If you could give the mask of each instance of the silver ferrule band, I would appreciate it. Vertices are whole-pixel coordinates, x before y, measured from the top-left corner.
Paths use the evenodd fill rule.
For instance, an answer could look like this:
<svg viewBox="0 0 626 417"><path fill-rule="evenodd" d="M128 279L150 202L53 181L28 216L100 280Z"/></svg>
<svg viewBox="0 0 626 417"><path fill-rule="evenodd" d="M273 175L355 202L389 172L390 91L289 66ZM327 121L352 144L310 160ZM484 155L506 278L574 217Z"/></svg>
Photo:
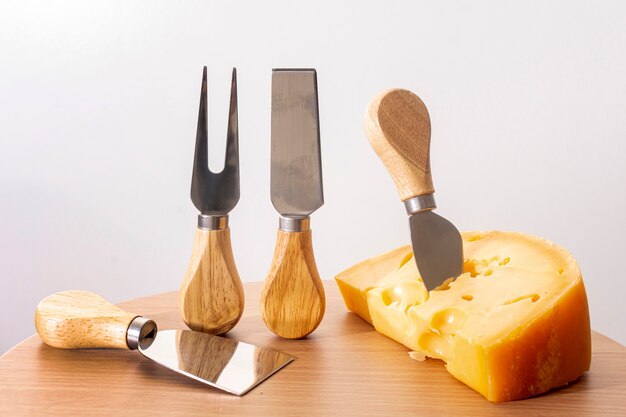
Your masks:
<svg viewBox="0 0 626 417"><path fill-rule="evenodd" d="M228 215L212 215L198 214L198 228L205 230L222 230L228 228Z"/></svg>
<svg viewBox="0 0 626 417"><path fill-rule="evenodd" d="M299 232L308 231L310 228L310 217L306 216L302 217L282 217L282 215L279 219L279 229L286 232Z"/></svg>
<svg viewBox="0 0 626 417"><path fill-rule="evenodd" d="M150 345L156 336L157 328L155 321L138 316L132 320L127 330L127 339L126 339L128 347L132 350L137 349L141 344L144 348Z"/></svg>
<svg viewBox="0 0 626 417"><path fill-rule="evenodd" d="M437 207L435 201L433 193L414 197L404 201L405 207L408 215L412 215L419 212L429 210L435 209Z"/></svg>

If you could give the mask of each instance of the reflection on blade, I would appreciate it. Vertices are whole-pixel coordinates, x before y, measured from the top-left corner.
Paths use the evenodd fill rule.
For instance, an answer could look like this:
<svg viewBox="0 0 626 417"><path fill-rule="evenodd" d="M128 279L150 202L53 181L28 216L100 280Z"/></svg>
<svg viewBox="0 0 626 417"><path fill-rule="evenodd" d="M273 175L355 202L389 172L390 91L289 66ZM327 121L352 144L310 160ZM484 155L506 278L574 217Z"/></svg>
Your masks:
<svg viewBox="0 0 626 417"><path fill-rule="evenodd" d="M280 352L259 347L253 345L203 333L186 330L167 330L158 332L157 336L153 343L145 349L140 347L140 353L168 368L194 379L225 391L238 395L244 394L289 363L293 358Z"/></svg>

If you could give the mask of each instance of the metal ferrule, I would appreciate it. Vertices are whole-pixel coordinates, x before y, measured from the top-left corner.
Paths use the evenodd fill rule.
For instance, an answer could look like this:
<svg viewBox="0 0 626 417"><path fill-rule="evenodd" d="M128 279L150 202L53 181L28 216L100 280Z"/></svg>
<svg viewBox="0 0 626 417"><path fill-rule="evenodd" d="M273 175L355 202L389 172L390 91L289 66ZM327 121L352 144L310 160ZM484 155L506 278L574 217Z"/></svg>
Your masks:
<svg viewBox="0 0 626 417"><path fill-rule="evenodd" d="M299 232L308 231L310 228L310 217L306 216L302 217L285 217L281 216L279 219L279 229L286 232Z"/></svg>
<svg viewBox="0 0 626 417"><path fill-rule="evenodd" d="M228 215L212 215L198 214L198 228L205 230L222 230L228 228Z"/></svg>
<svg viewBox="0 0 626 417"><path fill-rule="evenodd" d="M127 330L127 344L130 349L134 350L140 347L145 348L149 347L152 343L156 336L157 330L157 326L154 321L138 316L133 319Z"/></svg>
<svg viewBox="0 0 626 417"><path fill-rule="evenodd" d="M423 211L435 209L437 207L435 201L433 193L410 198L404 201L406 211L408 215L412 215Z"/></svg>

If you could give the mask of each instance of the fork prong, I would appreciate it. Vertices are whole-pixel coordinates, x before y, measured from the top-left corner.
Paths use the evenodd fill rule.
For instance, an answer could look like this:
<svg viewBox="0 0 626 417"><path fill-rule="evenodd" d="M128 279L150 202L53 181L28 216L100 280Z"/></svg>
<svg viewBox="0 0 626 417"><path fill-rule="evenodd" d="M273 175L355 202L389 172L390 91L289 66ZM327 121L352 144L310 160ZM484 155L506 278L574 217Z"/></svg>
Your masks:
<svg viewBox="0 0 626 417"><path fill-rule="evenodd" d="M231 201L234 200L233 207L237 202L239 198L239 157L238 134L238 110L237 81L236 68L233 67L232 76L229 115L227 133L226 153L225 158L224 169L222 173L225 182L230 190L229 192Z"/></svg>
<svg viewBox="0 0 626 417"><path fill-rule="evenodd" d="M204 189L207 185L208 169L208 136L207 85L207 67L204 65L201 90L195 148L193 166L191 188L191 197L192 201L198 210L203 211L205 196Z"/></svg>
<svg viewBox="0 0 626 417"><path fill-rule="evenodd" d="M224 215L229 213L236 205L239 199L239 162L238 139L237 90L236 79L236 71L233 67L229 117L227 133L226 153L224 168L219 174L211 172L208 165L208 135L207 128L208 124L207 95L207 68L204 66L198 121L191 187L191 199L195 206L202 214L211 215Z"/></svg>

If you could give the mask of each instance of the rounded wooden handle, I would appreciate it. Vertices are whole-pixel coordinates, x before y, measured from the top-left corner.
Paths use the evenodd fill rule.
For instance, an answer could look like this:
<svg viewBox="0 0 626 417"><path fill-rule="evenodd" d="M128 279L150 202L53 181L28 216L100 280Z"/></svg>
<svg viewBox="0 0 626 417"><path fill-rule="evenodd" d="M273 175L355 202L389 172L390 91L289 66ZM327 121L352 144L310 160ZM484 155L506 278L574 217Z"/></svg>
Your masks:
<svg viewBox="0 0 626 417"><path fill-rule="evenodd" d="M37 332L43 341L50 346L66 349L95 348L110 348L129 349L127 342L127 329L134 318L139 316L124 311L93 292L73 290L56 293L45 298L38 304L35 314L35 324Z"/></svg>
<svg viewBox="0 0 626 417"><path fill-rule="evenodd" d="M244 307L244 298L243 287L234 260L231 246L230 229L226 228L221 230L204 230L197 227L192 255L187 272L179 293L179 305L184 322L193 330L219 335L227 332L233 328L241 317Z"/></svg>
<svg viewBox="0 0 626 417"><path fill-rule="evenodd" d="M434 192L430 166L430 141L431 129L428 111L424 104L418 96L408 90L398 89L393 89L384 92L375 97L368 105L364 120L365 130L370 143L386 167L396 185L402 201L418 196Z"/></svg>
<svg viewBox="0 0 626 417"><path fill-rule="evenodd" d="M284 338L293 339L305 337L316 329L322 320L325 310L325 295L323 285L319 276L313 253L311 231L293 232L287 232L279 230L271 269L266 279L261 295L261 311L264 322L271 331Z"/></svg>

